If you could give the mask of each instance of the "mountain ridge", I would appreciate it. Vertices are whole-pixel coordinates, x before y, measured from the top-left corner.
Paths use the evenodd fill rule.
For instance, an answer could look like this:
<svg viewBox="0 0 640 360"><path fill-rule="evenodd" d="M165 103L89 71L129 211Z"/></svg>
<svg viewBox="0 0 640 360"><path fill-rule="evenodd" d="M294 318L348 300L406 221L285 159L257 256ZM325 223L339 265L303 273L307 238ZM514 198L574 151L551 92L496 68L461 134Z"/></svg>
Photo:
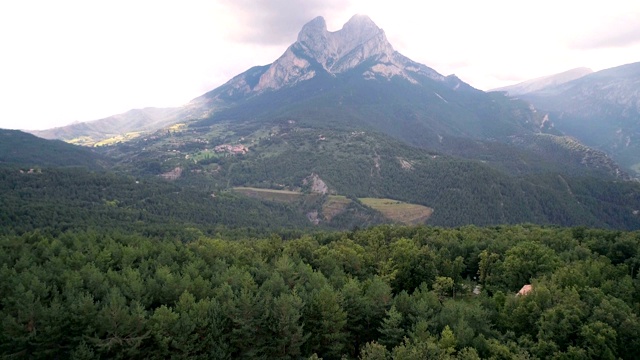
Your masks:
<svg viewBox="0 0 640 360"><path fill-rule="evenodd" d="M626 168L640 175L640 110L640 62L637 62L599 71L565 83L547 87L521 96L525 100L533 104L539 112L544 113L549 123L560 132L572 136L589 146L605 151Z"/></svg>
<svg viewBox="0 0 640 360"><path fill-rule="evenodd" d="M503 91L512 96L522 95L538 91L547 88L560 85L580 78L593 73L592 69L584 67L579 67L555 74L540 77L528 80L515 84L489 90L490 91Z"/></svg>

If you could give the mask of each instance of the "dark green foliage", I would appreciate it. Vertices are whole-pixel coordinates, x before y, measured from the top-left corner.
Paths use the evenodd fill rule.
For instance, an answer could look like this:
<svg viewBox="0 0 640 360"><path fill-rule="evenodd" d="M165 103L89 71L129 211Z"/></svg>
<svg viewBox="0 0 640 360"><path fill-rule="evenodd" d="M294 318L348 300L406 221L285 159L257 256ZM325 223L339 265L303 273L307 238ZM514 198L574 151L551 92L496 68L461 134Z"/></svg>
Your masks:
<svg viewBox="0 0 640 360"><path fill-rule="evenodd" d="M135 234L74 231L55 235L36 232L0 236L0 353L3 358L55 358L198 359L315 358L454 359L503 358L589 358L636 359L640 354L638 306L640 297L638 260L639 233L579 228L544 228L530 225L487 228L469 227L456 229L385 226L346 233L320 233L287 240L277 236L261 239L225 240L203 236L189 243ZM434 277L409 290L395 278L417 253L430 253ZM534 290L526 296L514 295L524 282L531 282ZM484 285L480 295L471 294L478 273ZM442 278L454 284L445 289Z"/></svg>
<svg viewBox="0 0 640 360"><path fill-rule="evenodd" d="M261 201L228 193L214 193L205 189L184 188L160 179L145 177L136 178L109 172L93 172L78 168L45 168L35 173L29 173L17 168L0 168L0 232L20 232L36 230L57 232L80 228L136 230L145 232L151 235L167 236L171 234L186 241L194 240L204 232L224 232L226 228L240 228L251 227L265 231L286 227L304 228L311 224L304 216L287 205Z"/></svg>
<svg viewBox="0 0 640 360"><path fill-rule="evenodd" d="M0 129L0 165L5 164L11 164L27 168L60 166L64 167L75 166L79 166L94 169L99 169L111 162L89 148L73 145L57 140L46 140L21 131Z"/></svg>
<svg viewBox="0 0 640 360"><path fill-rule="evenodd" d="M640 216L634 213L640 206L640 186L637 182L616 180L608 174L616 168L591 168L582 164L583 154L571 152L564 160L541 159L527 150L518 150L504 143L491 143L472 148L463 155L478 160L467 160L408 146L376 132L338 130L299 125L301 120L275 120L272 126L249 122L219 124L225 135L210 134L210 128L193 128L154 143L141 141L109 150L109 154L118 158L126 170L134 160L135 171L144 172L148 163L162 163L162 169L155 173L171 170L179 166L184 169L182 178L176 183L180 186L219 191L235 185L267 188L309 190L303 181L314 173L326 183L330 191L351 197L369 197L388 198L427 206L435 209L427 224L443 226L512 224L525 222L566 226L582 225L633 230L640 228ZM244 144L251 144L248 154L234 156L216 155L215 163L185 160L185 155L195 156L216 143L237 143L242 132L249 132L252 141L245 139ZM333 219L329 225L342 229L379 224L383 220L356 203ZM188 143L210 137L209 144L201 143L199 152L173 154L175 143ZM545 136L533 136L526 143L556 157L564 153L556 147L546 148ZM312 204L301 204L301 208L311 211ZM456 150L461 143L451 143ZM488 150L491 156L479 155ZM148 150L140 153L141 146Z"/></svg>

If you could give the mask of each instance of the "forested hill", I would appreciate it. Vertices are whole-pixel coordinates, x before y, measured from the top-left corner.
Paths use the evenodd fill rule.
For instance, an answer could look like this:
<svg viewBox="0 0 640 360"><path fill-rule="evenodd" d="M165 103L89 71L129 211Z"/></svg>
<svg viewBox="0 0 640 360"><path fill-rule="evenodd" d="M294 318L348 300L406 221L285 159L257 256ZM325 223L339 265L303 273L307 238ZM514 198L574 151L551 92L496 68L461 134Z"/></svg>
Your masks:
<svg viewBox="0 0 640 360"><path fill-rule="evenodd" d="M517 226L486 228L468 227L455 229L383 226L360 231L306 235L288 240L275 235L262 239L231 241L203 236L187 244L176 240L110 232L69 232L56 236L35 232L17 236L0 236L0 353L2 358L65 359L367 359L640 359L640 276L640 232ZM525 284L532 284L531 292L515 295Z"/></svg>
<svg viewBox="0 0 640 360"><path fill-rule="evenodd" d="M159 175L181 168L181 176L176 183L221 189L238 186L293 190L302 188L306 180L314 173L327 185L329 193L349 196L387 198L425 206L435 209L427 224L443 226L515 224L526 222L567 226L581 225L631 230L640 229L640 217L636 211L640 209L640 183L610 176L616 170L594 160L607 170L595 171L584 165L597 158L591 151L576 157L562 149L566 144L537 141L535 146L554 156L557 161L548 161L531 151L520 150L494 143L490 145L480 144L467 148L460 143L452 143L460 152L488 152L492 155L470 160L413 147L387 136L371 131L350 131L309 127L290 119L281 121L266 127L262 124L229 122L211 127L195 128L184 126L116 146L101 149L105 154L114 158L120 166L142 175ZM235 146L241 150L237 155L224 150Z"/></svg>
<svg viewBox="0 0 640 360"><path fill-rule="evenodd" d="M57 167L80 166L95 169L102 168L104 164L108 163L107 159L96 153L92 149L84 147L76 146L57 140L45 140L24 132L17 130L10 130L0 129L0 165L11 164L27 167Z"/></svg>
<svg viewBox="0 0 640 360"><path fill-rule="evenodd" d="M216 193L209 189L184 188L158 178L146 177L139 178L117 173L102 171L91 171L81 168L44 168L33 171L10 167L0 167L0 234L13 233L20 234L27 231L37 230L50 233L58 233L75 229L91 229L102 231L117 229L124 232L140 232L148 234L173 235L187 240L200 233L214 233L231 229L250 229L245 233L264 232L285 228L303 230L311 225L306 217L285 204L269 203L245 197L236 196L232 193Z"/></svg>

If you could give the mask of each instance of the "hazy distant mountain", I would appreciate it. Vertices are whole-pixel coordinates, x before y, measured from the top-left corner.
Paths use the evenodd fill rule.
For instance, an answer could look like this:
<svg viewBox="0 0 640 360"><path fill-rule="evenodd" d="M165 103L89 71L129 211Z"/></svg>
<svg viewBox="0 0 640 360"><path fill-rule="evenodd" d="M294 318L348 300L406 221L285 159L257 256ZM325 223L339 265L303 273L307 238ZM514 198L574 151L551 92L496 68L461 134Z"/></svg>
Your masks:
<svg viewBox="0 0 640 360"><path fill-rule="evenodd" d="M560 73L529 80L513 85L493 89L490 91L503 91L511 96L515 96L535 92L547 88L563 84L570 81L577 79L594 72L591 69L582 67L573 69Z"/></svg>
<svg viewBox="0 0 640 360"><path fill-rule="evenodd" d="M622 165L640 174L640 63L634 63L600 71L563 84L545 87L520 97L535 105L539 112L546 115L549 123L560 132L574 137L588 145L607 152Z"/></svg>
<svg viewBox="0 0 640 360"><path fill-rule="evenodd" d="M44 130L39 130L29 131L35 135L47 139L58 139L73 142L82 145L92 145L98 141L130 133L144 131L152 131L178 122L188 114L188 109L184 107L182 108L154 108L134 109L121 114L114 115L106 118L85 122L81 122L61 127Z"/></svg>

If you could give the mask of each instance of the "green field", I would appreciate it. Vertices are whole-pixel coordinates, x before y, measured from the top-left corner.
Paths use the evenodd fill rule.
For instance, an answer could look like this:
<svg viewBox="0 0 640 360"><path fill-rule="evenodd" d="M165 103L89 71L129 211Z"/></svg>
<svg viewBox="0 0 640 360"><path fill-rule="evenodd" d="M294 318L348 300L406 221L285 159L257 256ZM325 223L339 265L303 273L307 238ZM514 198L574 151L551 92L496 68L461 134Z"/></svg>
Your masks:
<svg viewBox="0 0 640 360"><path fill-rule="evenodd" d="M367 198L360 198L359 200L365 205L374 209L382 213L386 217L394 221L406 224L422 224L430 217L433 212L433 209L425 206L407 203L391 199Z"/></svg>

